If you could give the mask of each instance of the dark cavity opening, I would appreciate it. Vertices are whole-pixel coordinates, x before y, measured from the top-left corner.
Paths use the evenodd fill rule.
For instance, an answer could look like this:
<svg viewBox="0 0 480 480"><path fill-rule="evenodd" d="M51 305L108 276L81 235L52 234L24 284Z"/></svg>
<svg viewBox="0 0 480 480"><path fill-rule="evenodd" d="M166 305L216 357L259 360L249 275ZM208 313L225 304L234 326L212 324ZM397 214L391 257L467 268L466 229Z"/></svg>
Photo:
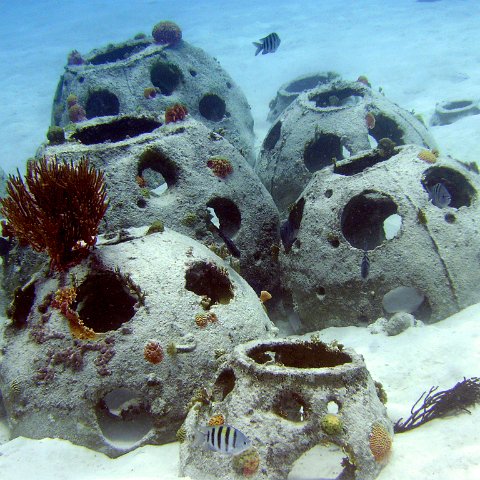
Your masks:
<svg viewBox="0 0 480 480"><path fill-rule="evenodd" d="M248 357L252 358L256 363L263 364L273 360L277 363L283 364L285 367L304 368L324 368L337 366L352 362L352 358L347 354L337 349L330 349L327 345L322 342L304 342L300 343L284 343L286 344L265 343L254 347L247 352ZM275 358L271 359L273 353Z"/></svg>
<svg viewBox="0 0 480 480"><path fill-rule="evenodd" d="M126 322L130 320L135 314L134 306L138 300L129 290L125 282L114 272L105 271L90 273L77 290L77 297L73 307L78 313L85 326L90 328L99 333L118 329Z"/></svg>
<svg viewBox="0 0 480 480"><path fill-rule="evenodd" d="M227 304L234 298L233 286L229 278L227 270L210 262L198 261L189 266L185 275L186 282L185 287L188 290L193 292L198 295L208 297L214 303Z"/></svg>
<svg viewBox="0 0 480 480"><path fill-rule="evenodd" d="M174 187L178 179L179 173L177 165L161 151L154 148L149 148L140 157L137 169L137 176L144 178L144 170L150 169L160 174L166 182L168 188Z"/></svg>
<svg viewBox="0 0 480 480"><path fill-rule="evenodd" d="M270 130L265 139L263 145L264 149L269 151L273 149L276 145L279 139L280 139L282 123L281 121L278 121Z"/></svg>
<svg viewBox="0 0 480 480"><path fill-rule="evenodd" d="M377 112L379 113L375 113L375 125L373 129L369 130L369 134L378 142L383 138L388 138L393 141L397 145L402 145L405 143L403 139L404 132L403 131L394 120L381 112Z"/></svg>
<svg viewBox="0 0 480 480"><path fill-rule="evenodd" d="M397 213L397 206L393 200L383 193L372 191L365 191L351 199L344 208L341 217L341 226L343 234L348 242L355 248L371 250L386 240L383 226L385 219L392 215Z"/></svg>
<svg viewBox="0 0 480 480"><path fill-rule="evenodd" d="M155 87L159 88L162 94L168 96L174 92L179 85L183 77L181 70L177 65L170 63L159 61L152 65L150 75L151 82Z"/></svg>
<svg viewBox="0 0 480 480"><path fill-rule="evenodd" d="M461 101L454 101L443 104L443 108L447 110L453 110L462 109L470 106L474 103L473 102L469 100L465 100Z"/></svg>
<svg viewBox="0 0 480 480"><path fill-rule="evenodd" d="M289 93L300 93L306 90L312 89L320 85L328 83L338 76L332 72L328 72L325 74L316 74L308 76L292 81L284 90Z"/></svg>
<svg viewBox="0 0 480 480"><path fill-rule="evenodd" d="M305 146L304 155L304 163L309 172L313 173L332 164L334 159L339 160L343 158L341 142L339 137L333 134L325 134L319 133Z"/></svg>
<svg viewBox="0 0 480 480"><path fill-rule="evenodd" d="M236 378L233 369L226 369L221 372L214 384L212 391L212 400L215 402L220 402L224 400L230 392L234 389L235 385Z"/></svg>
<svg viewBox="0 0 480 480"><path fill-rule="evenodd" d="M284 390L276 397L272 406L272 409L274 413L284 419L294 422L303 422L307 420L311 411L311 407L305 400L302 395L296 392L288 390Z"/></svg>
<svg viewBox="0 0 480 480"><path fill-rule="evenodd" d="M105 89L91 92L87 100L85 109L87 118L90 119L97 117L108 116L114 116L119 114L119 101L116 95Z"/></svg>
<svg viewBox="0 0 480 480"><path fill-rule="evenodd" d="M455 208L459 208L462 206L470 206L476 195L476 190L462 174L456 170L446 167L432 167L425 171L422 181L422 186L427 192L432 189L435 185L439 183L443 184L451 196L451 200L449 206Z"/></svg>
<svg viewBox="0 0 480 480"><path fill-rule="evenodd" d="M199 111L202 116L208 120L216 122L220 121L225 116L226 110L226 105L224 100L215 94L207 94L202 97L199 103Z"/></svg>
<svg viewBox="0 0 480 480"><path fill-rule="evenodd" d="M351 88L343 88L339 89L333 89L314 94L309 97L310 101L314 101L317 108L344 107L355 105L359 102L364 95L362 91Z"/></svg>
<svg viewBox="0 0 480 480"><path fill-rule="evenodd" d="M139 397L139 393L125 388L117 388L104 396L98 403L95 409L98 425L102 433L109 443L123 449L131 448L153 430L154 425L154 420L150 412L150 406L145 404Z"/></svg>
<svg viewBox="0 0 480 480"><path fill-rule="evenodd" d="M234 236L240 228L241 222L241 215L240 211L234 202L226 198L214 198L207 203L207 207L212 208L219 221L219 227L220 231L230 237Z"/></svg>
<svg viewBox="0 0 480 480"><path fill-rule="evenodd" d="M108 123L90 126L83 128L74 134L73 138L79 141L83 144L88 145L109 142L117 142L146 133L151 132L163 124L153 119L144 118L124 117Z"/></svg>
<svg viewBox="0 0 480 480"><path fill-rule="evenodd" d="M27 320L35 300L35 283L33 282L23 287L23 289L19 287L14 290L12 305L7 310L7 315L12 321L13 325L19 328L23 327L27 324Z"/></svg>
<svg viewBox="0 0 480 480"><path fill-rule="evenodd" d="M352 176L362 172L366 169L387 160L392 156L398 152L398 150L394 149L387 155L380 153L378 148L360 156L354 156L337 163L334 166L334 173L346 176Z"/></svg>
<svg viewBox="0 0 480 480"><path fill-rule="evenodd" d="M124 60L133 55L143 50L150 45L151 42L145 41L134 44L115 46L106 50L106 51L98 54L91 58L88 62L94 65L98 65L108 63L112 63L120 60Z"/></svg>

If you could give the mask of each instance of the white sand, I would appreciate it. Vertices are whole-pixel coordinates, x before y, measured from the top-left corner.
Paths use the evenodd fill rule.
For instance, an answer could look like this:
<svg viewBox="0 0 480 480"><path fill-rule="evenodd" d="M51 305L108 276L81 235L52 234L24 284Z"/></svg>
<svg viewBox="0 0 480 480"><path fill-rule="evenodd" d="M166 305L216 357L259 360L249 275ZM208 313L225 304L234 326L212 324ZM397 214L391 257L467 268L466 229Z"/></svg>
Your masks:
<svg viewBox="0 0 480 480"><path fill-rule="evenodd" d="M355 79L361 74L367 75L374 88L382 87L387 97L429 120L438 101L480 97L480 2L476 0L443 0L431 3L418 3L413 0L340 0L292 2L265 0L175 2L127 0L76 0L60 2L55 0L24 0L20 2L2 2L0 13L0 164L7 172L21 167L44 138L50 119L51 104L56 85L69 51L75 48L82 52L107 43L121 41L141 31L150 32L153 24L162 19L172 19L182 26L185 39L215 56L243 90L252 106L259 145L267 130L268 104L281 84L300 74L324 70L337 70L345 79ZM373 377L382 382L389 396L388 409L392 419L408 415L410 407L423 391L433 385L448 389L464 377L479 375L480 345L480 304L435 325L412 329L396 337L372 336L367 329L353 327L323 331L323 339L335 338L363 354ZM116 460L60 440L34 441L20 438L7 442L6 428L0 428L0 466L1 479L158 479L176 479L178 445L141 448ZM478 480L480 476L480 406L471 413L432 422L414 431L396 436L391 460L380 476L380 480ZM451 125L431 129L442 151L465 161L477 161L480 150L480 115L465 118ZM255 57L251 42L272 31L278 31L283 43L275 54Z"/></svg>

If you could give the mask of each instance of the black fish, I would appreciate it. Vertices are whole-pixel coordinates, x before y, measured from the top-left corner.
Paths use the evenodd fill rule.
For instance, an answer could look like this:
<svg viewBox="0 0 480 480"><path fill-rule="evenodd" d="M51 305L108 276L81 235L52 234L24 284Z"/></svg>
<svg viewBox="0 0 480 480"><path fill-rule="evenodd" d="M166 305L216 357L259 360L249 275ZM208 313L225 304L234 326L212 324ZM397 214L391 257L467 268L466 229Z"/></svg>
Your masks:
<svg viewBox="0 0 480 480"><path fill-rule="evenodd" d="M0 256L6 258L8 255L12 247L11 242L2 237L0 237Z"/></svg>
<svg viewBox="0 0 480 480"><path fill-rule="evenodd" d="M368 277L370 266L370 261L369 259L367 250L365 249L361 264L361 276L364 280Z"/></svg>
<svg viewBox="0 0 480 480"><path fill-rule="evenodd" d="M444 208L449 206L451 202L451 196L445 186L441 183L437 183L430 189L426 189L428 190L429 198L433 204L439 208Z"/></svg>
<svg viewBox="0 0 480 480"><path fill-rule="evenodd" d="M231 255L237 258L241 258L241 252L231 239L219 228L212 222L210 221L208 226L210 230L218 234L225 244Z"/></svg>
<svg viewBox="0 0 480 480"><path fill-rule="evenodd" d="M285 252L288 254L294 242L296 241L300 227L301 222L303 215L303 211L305 203L305 198L300 198L292 207L287 220L282 223L280 230L280 234L282 242L284 246Z"/></svg>
<svg viewBox="0 0 480 480"><path fill-rule="evenodd" d="M217 232L220 237L224 242L231 255L237 258L240 258L241 254L240 250L237 247L234 243L222 230L218 229L217 228Z"/></svg>
<svg viewBox="0 0 480 480"><path fill-rule="evenodd" d="M280 230L280 234L283 245L286 253L289 253L290 250L297 237L298 232L298 228L295 227L290 219L287 219L281 226Z"/></svg>
<svg viewBox="0 0 480 480"><path fill-rule="evenodd" d="M257 42L253 42L253 44L257 49L255 53L255 56L262 52L262 55L275 52L280 45L281 41L278 35L274 32L262 38Z"/></svg>

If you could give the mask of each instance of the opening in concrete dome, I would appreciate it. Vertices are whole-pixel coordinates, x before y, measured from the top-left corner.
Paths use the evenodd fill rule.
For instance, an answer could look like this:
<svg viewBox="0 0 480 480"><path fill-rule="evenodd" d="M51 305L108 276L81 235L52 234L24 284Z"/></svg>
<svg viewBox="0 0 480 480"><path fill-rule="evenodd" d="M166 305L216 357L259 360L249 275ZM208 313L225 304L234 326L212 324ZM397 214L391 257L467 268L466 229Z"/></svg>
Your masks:
<svg viewBox="0 0 480 480"><path fill-rule="evenodd" d="M146 197L163 195L168 189L168 185L163 175L157 171L149 167L142 170L142 177L137 177L137 183L142 190L142 192L146 192Z"/></svg>
<svg viewBox="0 0 480 480"><path fill-rule="evenodd" d="M220 373L215 382L212 391L212 400L215 402L220 402L224 400L227 396L235 387L236 377L233 370L229 368L227 368Z"/></svg>
<svg viewBox="0 0 480 480"><path fill-rule="evenodd" d="M309 75L293 81L285 87L285 91L289 93L300 93L306 90L312 89L322 84L325 84L331 81L337 75L332 72L329 72L325 74L315 74Z"/></svg>
<svg viewBox="0 0 480 480"><path fill-rule="evenodd" d="M105 51L94 56L88 62L94 65L98 65L108 63L112 63L120 60L124 60L133 55L143 50L152 43L148 41L143 41L133 44L126 44L115 46L113 46Z"/></svg>
<svg viewBox="0 0 480 480"><path fill-rule="evenodd" d="M204 95L201 99L199 103L199 111L202 116L208 120L212 121L217 122L223 119L226 114L226 106L225 102L222 98L215 94L210 93Z"/></svg>
<svg viewBox="0 0 480 480"><path fill-rule="evenodd" d="M448 207L458 208L465 206L469 207L472 203L476 196L476 190L462 174L453 168L438 166L439 167L434 166L426 170L421 181L423 187L427 192L432 190L436 184L442 184L446 189L450 195L451 199Z"/></svg>
<svg viewBox="0 0 480 480"><path fill-rule="evenodd" d="M397 213L398 208L396 204L390 197L383 193L375 191L365 191L360 194L353 197L344 208L341 217L341 228L346 240L354 247L362 250L366 249L371 250L386 240L384 225L385 220L392 215Z"/></svg>
<svg viewBox="0 0 480 480"><path fill-rule="evenodd" d="M152 84L159 89L163 95L169 96L176 90L183 79L183 75L179 67L173 63L158 61L152 65L150 72L150 79Z"/></svg>
<svg viewBox="0 0 480 480"><path fill-rule="evenodd" d="M312 93L309 97L309 101L315 102L315 106L318 108L336 108L354 106L362 99L364 95L361 89L347 88L332 88L332 89L318 93Z"/></svg>
<svg viewBox="0 0 480 480"><path fill-rule="evenodd" d="M411 313L416 312L424 302L426 297L419 289L409 286L398 286L385 294L382 301L383 308L388 313L406 312Z"/></svg>
<svg viewBox="0 0 480 480"><path fill-rule="evenodd" d="M272 407L272 411L281 418L294 422L303 422L307 420L311 412L311 407L301 394L292 390L282 390L274 400Z"/></svg>
<svg viewBox="0 0 480 480"><path fill-rule="evenodd" d="M350 363L352 359L349 355L337 349L330 349L327 345L322 342L301 342L297 343L283 343L279 344L271 343L266 343L252 347L247 353L248 357L252 358L256 363L263 364L274 361L273 362L281 364L285 367L302 368L320 368L340 366L346 363Z"/></svg>
<svg viewBox="0 0 480 480"><path fill-rule="evenodd" d="M138 302L138 298L129 291L126 279L116 272L106 271L90 273L77 289L77 296L73 308L79 315L85 326L92 329L98 333L105 332L118 329L135 315L134 305Z"/></svg>
<svg viewBox="0 0 480 480"><path fill-rule="evenodd" d="M186 281L185 288L200 296L205 296L209 298L213 304L217 303L222 304L227 304L234 298L233 286L229 278L228 272L225 268L216 266L213 262L197 261L190 265L187 270L185 276Z"/></svg>
<svg viewBox="0 0 480 480"><path fill-rule="evenodd" d="M218 228L222 231L221 232L231 237L237 233L241 225L241 214L239 209L233 201L227 198L217 197L207 202L207 207L212 208L219 222Z"/></svg>
<svg viewBox="0 0 480 480"><path fill-rule="evenodd" d="M336 135L327 133L318 132L310 142L306 144L303 156L305 165L309 172L313 173L325 167L332 165L334 159L339 160L343 158L343 152L340 138Z"/></svg>
<svg viewBox="0 0 480 480"><path fill-rule="evenodd" d="M325 480L336 480L342 478L355 478L349 474L347 475L349 468L353 472L355 466L344 466L346 454L341 447L333 443L327 443L325 444L319 444L306 451L294 462L286 480L308 480L314 478ZM314 468L315 476L312 478L312 468Z"/></svg>
<svg viewBox="0 0 480 480"><path fill-rule="evenodd" d="M397 152L394 150L387 155L377 149L374 149L363 154L356 155L340 162L336 162L334 166L334 173L346 176L352 176L361 173L366 169L385 161L392 157Z"/></svg>
<svg viewBox="0 0 480 480"><path fill-rule="evenodd" d="M25 326L29 315L35 300L35 283L33 282L21 288L16 288L13 294L13 301L11 306L7 310L7 314L12 320L13 324L17 327L21 327Z"/></svg>
<svg viewBox="0 0 480 480"><path fill-rule="evenodd" d="M120 106L119 101L116 95L106 89L101 89L90 93L87 99L85 109L86 115L88 119L105 116L114 116L119 114Z"/></svg>
<svg viewBox="0 0 480 480"><path fill-rule="evenodd" d="M108 442L117 447L126 449L134 447L141 440L153 429L154 423L152 416L148 413L148 407L142 403L138 393L125 388L116 388L104 396L97 405L95 411L99 428Z"/></svg>
<svg viewBox="0 0 480 480"><path fill-rule="evenodd" d="M153 175L147 171L150 169L158 174L163 178L167 185L167 188L173 187L177 182L179 174L179 171L176 163L167 156L160 150L155 148L154 148L149 148L140 155L137 170L137 177L143 178L147 183L144 187L149 188L156 188L160 186L162 181L158 176L154 177L159 181L158 185L150 187L147 179Z"/></svg>
<svg viewBox="0 0 480 480"><path fill-rule="evenodd" d="M381 112L374 112L375 120L375 126L369 130L369 134L378 142L383 138L387 138L393 141L397 146L405 143L403 139L404 133L395 120Z"/></svg>
<svg viewBox="0 0 480 480"><path fill-rule="evenodd" d="M269 151L273 149L276 145L279 139L280 139L282 123L281 121L277 121L273 126L268 133L263 143L263 145L264 149Z"/></svg>
<svg viewBox="0 0 480 480"><path fill-rule="evenodd" d="M124 117L117 119L113 119L111 122L84 127L72 135L73 138L79 141L83 144L88 145L109 142L117 142L143 134L151 132L163 124L153 119L146 118Z"/></svg>

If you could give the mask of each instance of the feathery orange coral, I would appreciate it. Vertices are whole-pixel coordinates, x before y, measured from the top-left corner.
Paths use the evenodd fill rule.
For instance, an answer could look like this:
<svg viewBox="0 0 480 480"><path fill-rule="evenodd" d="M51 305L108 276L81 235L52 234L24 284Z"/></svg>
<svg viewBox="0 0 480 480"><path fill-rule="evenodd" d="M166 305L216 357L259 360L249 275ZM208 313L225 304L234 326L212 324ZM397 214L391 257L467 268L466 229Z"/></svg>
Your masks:
<svg viewBox="0 0 480 480"><path fill-rule="evenodd" d="M78 164L57 162L56 158L50 159L44 158L37 162L33 162L28 166L25 183L21 177L10 176L7 183L7 197L0 200L0 212L7 220L9 227L21 243L28 244L37 252L46 251L50 257L51 269L65 270L81 261L95 244L99 224L105 213L108 206L106 199L106 188L103 174L90 167L87 159L83 158Z"/></svg>
<svg viewBox="0 0 480 480"><path fill-rule="evenodd" d="M92 339L96 337L96 333L90 328L86 327L76 311L71 308L72 303L75 301L77 292L75 286L70 287L66 287L58 289L55 294L54 298L51 303L51 306L59 310L69 322L69 326L73 337L80 339Z"/></svg>

